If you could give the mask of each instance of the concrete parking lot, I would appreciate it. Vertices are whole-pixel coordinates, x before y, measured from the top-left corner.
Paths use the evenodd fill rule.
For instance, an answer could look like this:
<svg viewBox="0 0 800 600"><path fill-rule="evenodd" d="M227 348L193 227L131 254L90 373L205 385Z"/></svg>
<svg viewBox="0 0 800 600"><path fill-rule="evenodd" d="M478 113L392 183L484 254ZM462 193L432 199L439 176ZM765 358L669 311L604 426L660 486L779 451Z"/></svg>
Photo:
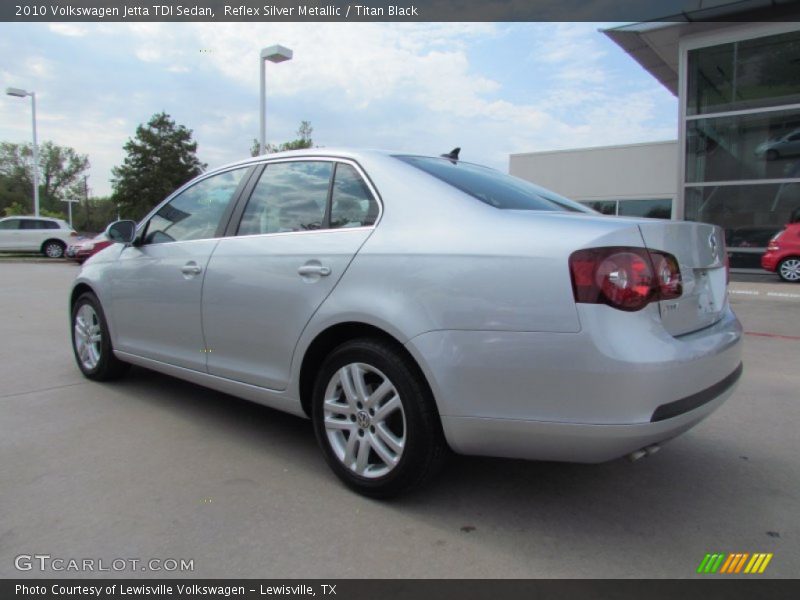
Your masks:
<svg viewBox="0 0 800 600"><path fill-rule="evenodd" d="M17 571L13 560L20 554L43 554L66 559L193 559L192 573L121 571L120 576L267 577L678 577L692 577L706 552L774 552L774 557L763 577L796 577L800 563L800 368L800 285L751 282L733 283L731 299L746 329L745 373L734 396L706 421L653 456L632 464L624 460L600 465L578 465L457 457L434 486L390 503L364 499L343 488L326 467L318 451L309 422L138 368L120 382L102 385L85 380L74 365L68 337L67 292L78 267L64 263L3 262L0 271L0 577L89 576L93 573Z"/></svg>

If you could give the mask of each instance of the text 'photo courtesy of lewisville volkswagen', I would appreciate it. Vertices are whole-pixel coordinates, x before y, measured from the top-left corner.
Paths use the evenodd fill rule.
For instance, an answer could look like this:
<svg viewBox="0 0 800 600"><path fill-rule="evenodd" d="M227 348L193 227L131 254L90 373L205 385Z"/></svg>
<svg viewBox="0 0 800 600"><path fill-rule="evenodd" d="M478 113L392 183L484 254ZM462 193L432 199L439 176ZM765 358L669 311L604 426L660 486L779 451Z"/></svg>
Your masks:
<svg viewBox="0 0 800 600"><path fill-rule="evenodd" d="M732 392L741 372L741 327L727 300L728 275L723 233L718 226L699 223L605 216L538 186L486 167L459 160L458 148L442 156L324 148L264 155L207 172L176 191L139 222L119 221L109 226L106 236L115 243L89 258L76 278L69 299L74 354L82 374L97 381L120 377L132 363L310 419L323 454L334 473L348 486L367 496L386 497L404 493L435 477L449 453L589 463L650 454L712 413Z"/></svg>

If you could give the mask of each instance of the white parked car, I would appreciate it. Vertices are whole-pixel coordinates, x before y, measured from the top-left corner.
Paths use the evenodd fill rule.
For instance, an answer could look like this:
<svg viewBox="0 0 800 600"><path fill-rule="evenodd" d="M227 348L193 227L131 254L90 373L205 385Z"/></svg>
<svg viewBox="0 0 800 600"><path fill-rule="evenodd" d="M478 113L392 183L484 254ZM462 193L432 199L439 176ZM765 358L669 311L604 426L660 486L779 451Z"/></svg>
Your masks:
<svg viewBox="0 0 800 600"><path fill-rule="evenodd" d="M64 256L67 246L75 240L78 234L70 227L68 223L60 219L42 217L22 216L13 216L0 219L0 251L11 252L40 252L50 258L60 258Z"/></svg>
<svg viewBox="0 0 800 600"><path fill-rule="evenodd" d="M742 329L728 302L723 231L710 224L603 216L542 188L491 169L450 158L324 148L260 156L201 175L175 192L138 224L119 220L106 230L114 244L87 260L74 284L70 298L73 346L79 369L89 378L102 381L119 376L133 363L311 419L324 455L334 472L350 487L373 497L402 493L434 475L448 447L457 453L546 460L593 462L650 454L709 415L730 396L741 373Z"/></svg>

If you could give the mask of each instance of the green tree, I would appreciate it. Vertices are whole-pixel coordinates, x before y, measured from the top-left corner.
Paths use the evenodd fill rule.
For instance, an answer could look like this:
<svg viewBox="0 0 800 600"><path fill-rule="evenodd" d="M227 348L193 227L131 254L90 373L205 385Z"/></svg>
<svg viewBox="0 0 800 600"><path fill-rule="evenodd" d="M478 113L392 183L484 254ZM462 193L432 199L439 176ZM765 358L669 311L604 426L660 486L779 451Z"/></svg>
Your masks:
<svg viewBox="0 0 800 600"><path fill-rule="evenodd" d="M283 151L309 148L313 147L313 141L311 137L313 130L310 121L302 121L296 133L297 139L283 143L277 146L272 144L267 144L266 153L271 153ZM254 138L250 150L251 156L258 156L260 147L259 140Z"/></svg>
<svg viewBox="0 0 800 600"><path fill-rule="evenodd" d="M196 157L197 143L192 138L192 131L178 124L164 112L153 115L146 125L137 126L135 138L129 139L123 148L127 154L122 165L112 169L113 199L123 216L139 219L174 190L203 171L207 166Z"/></svg>
<svg viewBox="0 0 800 600"><path fill-rule="evenodd" d="M90 164L87 156L80 154L70 147L59 146L47 141L39 146L39 175L40 213L45 214L63 216L66 212L66 207L62 200L78 195L83 184L82 179ZM23 214L32 214L33 161L32 144L0 143L0 210L16 204L26 207Z"/></svg>
<svg viewBox="0 0 800 600"><path fill-rule="evenodd" d="M84 200L73 206L73 222L76 229L82 232L91 232L98 233L104 231L108 224L116 220L118 212L115 202L110 197L92 197Z"/></svg>

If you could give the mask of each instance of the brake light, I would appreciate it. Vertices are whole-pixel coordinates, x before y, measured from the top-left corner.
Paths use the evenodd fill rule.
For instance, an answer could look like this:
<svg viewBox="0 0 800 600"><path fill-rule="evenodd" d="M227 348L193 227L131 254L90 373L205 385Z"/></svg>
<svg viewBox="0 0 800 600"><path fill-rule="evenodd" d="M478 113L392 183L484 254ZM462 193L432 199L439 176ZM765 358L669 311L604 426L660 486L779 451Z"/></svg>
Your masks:
<svg viewBox="0 0 800 600"><path fill-rule="evenodd" d="M672 254L633 247L607 247L575 251L569 258L569 262L575 301L580 303L603 304L625 311L637 311L654 301L678 298L682 292L682 284L680 271L677 260Z"/></svg>

